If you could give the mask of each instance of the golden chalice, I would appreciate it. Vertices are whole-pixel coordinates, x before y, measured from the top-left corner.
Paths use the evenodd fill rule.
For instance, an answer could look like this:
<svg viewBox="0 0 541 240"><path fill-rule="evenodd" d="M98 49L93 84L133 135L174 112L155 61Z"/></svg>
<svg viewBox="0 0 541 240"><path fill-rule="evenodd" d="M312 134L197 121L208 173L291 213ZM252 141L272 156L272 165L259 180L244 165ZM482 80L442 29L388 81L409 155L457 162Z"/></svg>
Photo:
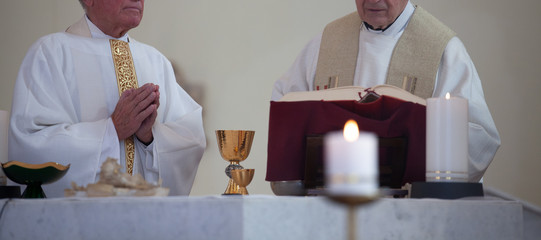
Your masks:
<svg viewBox="0 0 541 240"><path fill-rule="evenodd" d="M226 167L225 172L228 177L229 177L229 181L224 195L241 194L240 190L240 186L232 179L231 171L237 169L245 169L238 162L245 160L249 155L255 131L243 130L216 130L216 135L218 144L218 148L223 159L230 162L229 166Z"/></svg>
<svg viewBox="0 0 541 240"><path fill-rule="evenodd" d="M246 187L252 180L254 175L255 169L235 169L231 171L231 175L233 180L239 187L239 193L243 195L248 195L248 191L247 191Z"/></svg>

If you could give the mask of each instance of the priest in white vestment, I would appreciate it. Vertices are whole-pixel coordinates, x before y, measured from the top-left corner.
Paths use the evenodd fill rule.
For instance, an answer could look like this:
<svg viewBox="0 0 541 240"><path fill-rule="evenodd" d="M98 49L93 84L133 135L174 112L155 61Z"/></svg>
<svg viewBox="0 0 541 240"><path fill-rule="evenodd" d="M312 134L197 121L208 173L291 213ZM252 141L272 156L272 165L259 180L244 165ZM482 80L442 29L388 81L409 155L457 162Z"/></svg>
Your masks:
<svg viewBox="0 0 541 240"><path fill-rule="evenodd" d="M113 1L95 0L80 0L86 13L80 21L69 27L66 31L44 36L32 45L23 61L15 84L9 134L9 159L36 164L51 161L65 165L70 164L70 169L64 177L54 183L42 186L47 197L60 197L64 195L64 189L71 188L71 182L82 185L97 182L101 164L109 157L118 159L122 167L126 170L125 138L133 136L135 148L133 163L133 174L140 174L149 182L163 181L162 186L170 189L170 195L189 195L206 143L202 122L202 108L177 84L171 64L161 53L151 46L138 42L127 34L128 30L137 26L142 18L145 1L117 0ZM119 88L109 39L117 39L128 43L139 88L125 91L119 98Z"/></svg>
<svg viewBox="0 0 541 240"><path fill-rule="evenodd" d="M501 143L499 135L485 100L481 82L475 67L463 44L455 35L445 45L436 70L433 90L427 96L432 97L443 97L448 92L453 96L469 99L469 181L479 181L492 160ZM354 67L353 85L360 86L367 88L387 83L388 68L396 45L409 23L417 7L407 0L382 0L378 1L356 0L357 8L357 14L363 21L361 25L358 39L358 53ZM317 90L314 85L322 41L323 33L311 40L301 52L289 70L279 79L275 82L271 99L277 101L288 92Z"/></svg>

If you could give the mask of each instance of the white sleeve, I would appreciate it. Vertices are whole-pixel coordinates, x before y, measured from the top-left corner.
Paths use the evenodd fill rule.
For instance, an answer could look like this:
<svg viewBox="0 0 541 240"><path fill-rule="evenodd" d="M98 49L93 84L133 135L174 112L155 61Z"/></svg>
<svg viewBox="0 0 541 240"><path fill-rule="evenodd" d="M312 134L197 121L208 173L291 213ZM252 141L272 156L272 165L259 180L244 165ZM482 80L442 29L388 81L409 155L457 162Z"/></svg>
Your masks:
<svg viewBox="0 0 541 240"><path fill-rule="evenodd" d="M286 73L275 82L271 97L271 100L276 101L283 97L287 92L308 91L313 90L313 81L314 81L322 35L321 33L309 42L300 53L293 64Z"/></svg>
<svg viewBox="0 0 541 240"><path fill-rule="evenodd" d="M176 82L172 68L167 61L165 72L164 79L160 86L160 106L158 109L158 116L152 129L153 135L153 141L148 147L136 140L136 148L141 160L143 173L146 180L151 181L163 180L162 185L170 189L170 195L188 195L191 190L199 164L206 146L206 138L204 132L202 118L202 109Z"/></svg>
<svg viewBox="0 0 541 240"><path fill-rule="evenodd" d="M101 150L110 147L104 145L108 121L106 118L81 123L79 115L80 107L74 99L78 99L73 90L73 80L64 74L65 69L71 66L64 66L62 50L53 44L45 44L41 41L37 41L29 50L22 64L15 84L9 134L9 159L36 164L47 162L55 162L65 165L70 164L70 169L63 178L51 184L42 186L47 193L47 197L60 197L64 195L64 189L69 188L72 181L80 185L84 185L95 182L99 165Z"/></svg>
<svg viewBox="0 0 541 240"><path fill-rule="evenodd" d="M501 143L500 137L485 100L481 82L475 67L462 42L457 37L453 37L449 42L445 50L440 64L433 95L435 97L442 97L448 92L452 95L468 99L469 115L469 142L468 146L469 150L469 180L473 182L479 181L492 160Z"/></svg>
<svg viewBox="0 0 541 240"><path fill-rule="evenodd" d="M117 132L111 117L107 118L105 134L103 140L98 166L100 166L100 168L107 158L111 158L120 159L120 145ZM96 178L98 178L100 170L98 170Z"/></svg>

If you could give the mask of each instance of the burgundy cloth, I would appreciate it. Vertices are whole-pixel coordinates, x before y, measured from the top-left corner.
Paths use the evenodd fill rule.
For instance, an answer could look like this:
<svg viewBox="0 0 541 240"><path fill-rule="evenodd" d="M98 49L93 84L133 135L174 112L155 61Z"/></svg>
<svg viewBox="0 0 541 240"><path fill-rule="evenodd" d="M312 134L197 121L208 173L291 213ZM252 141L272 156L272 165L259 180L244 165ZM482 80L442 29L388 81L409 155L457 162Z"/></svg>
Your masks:
<svg viewBox="0 0 541 240"><path fill-rule="evenodd" d="M404 137L408 139L407 157L403 183L418 181L425 181L426 110L425 106L386 96L382 96L374 102L368 103L359 103L355 101L308 101L286 102L271 102L270 110L267 169L266 181L275 181L304 180L305 152L305 140L307 135L316 134L323 134L333 131L342 131L346 121L350 119L356 120L361 131L373 132L380 137Z"/></svg>

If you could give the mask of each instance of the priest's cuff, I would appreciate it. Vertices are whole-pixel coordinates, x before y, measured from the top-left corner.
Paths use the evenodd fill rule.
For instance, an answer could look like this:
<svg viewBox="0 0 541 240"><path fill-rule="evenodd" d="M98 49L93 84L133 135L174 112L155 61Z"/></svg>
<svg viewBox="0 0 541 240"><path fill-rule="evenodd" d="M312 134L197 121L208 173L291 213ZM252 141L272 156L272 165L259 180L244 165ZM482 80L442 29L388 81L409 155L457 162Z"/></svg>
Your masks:
<svg viewBox="0 0 541 240"><path fill-rule="evenodd" d="M146 143L142 141L136 136L135 135L136 142L137 142L143 145L144 146L143 149L146 150L152 150L154 141L154 137L149 143Z"/></svg>

